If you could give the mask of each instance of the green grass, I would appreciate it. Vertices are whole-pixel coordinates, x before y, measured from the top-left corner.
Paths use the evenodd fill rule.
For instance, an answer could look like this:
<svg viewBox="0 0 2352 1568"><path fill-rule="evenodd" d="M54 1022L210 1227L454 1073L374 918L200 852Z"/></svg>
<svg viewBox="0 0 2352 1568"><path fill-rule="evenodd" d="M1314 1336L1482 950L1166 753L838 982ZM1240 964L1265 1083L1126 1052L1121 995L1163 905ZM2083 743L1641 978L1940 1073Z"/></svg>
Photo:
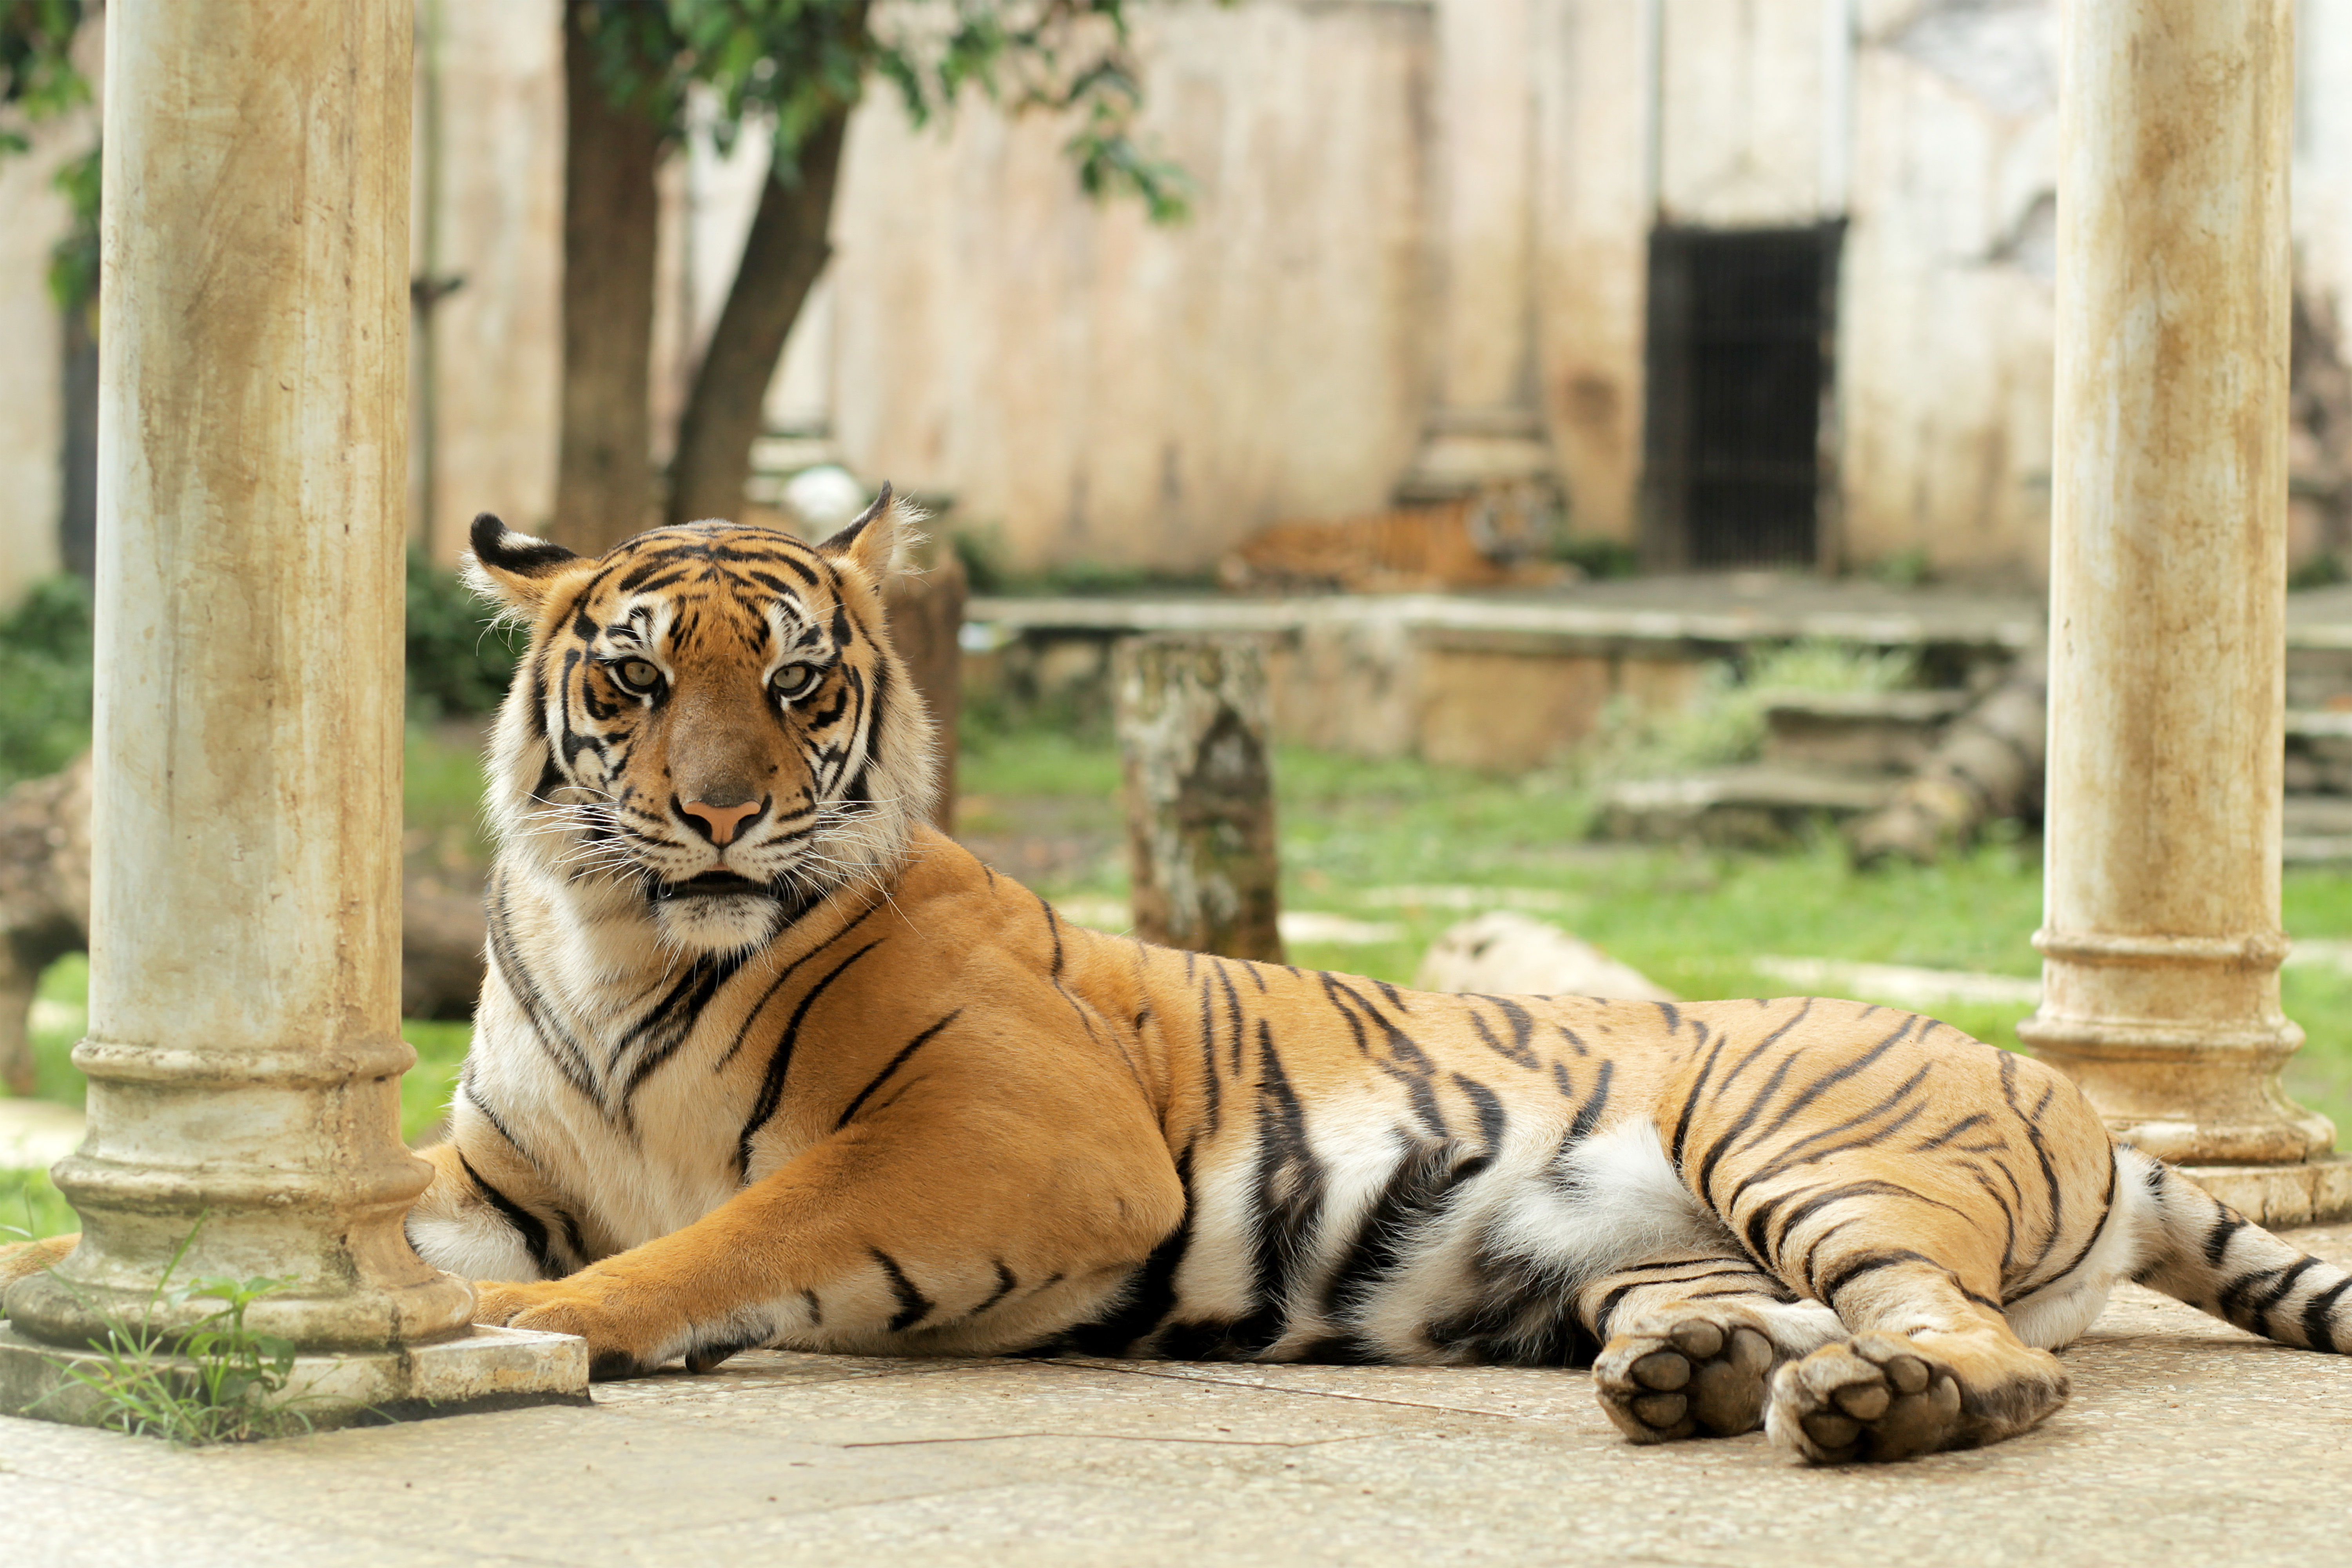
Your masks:
<svg viewBox="0 0 2352 1568"><path fill-rule="evenodd" d="M472 1032L470 1022L404 1020L402 1035L417 1051L419 1061L401 1080L402 1135L412 1146L434 1139L447 1108Z"/></svg>
<svg viewBox="0 0 2352 1568"><path fill-rule="evenodd" d="M79 1220L49 1179L46 1171L0 1170L0 1247L23 1239L61 1235L79 1230Z"/></svg>
<svg viewBox="0 0 2352 1568"><path fill-rule="evenodd" d="M302 1407L316 1398L288 1393L298 1350L289 1339L256 1331L246 1322L250 1306L284 1289L289 1281L268 1277L173 1281L196 1234L191 1229L137 1314L113 1309L94 1311L105 1331L86 1360L56 1362L66 1381L30 1406L35 1410L50 1399L86 1405L102 1428L166 1440L176 1446L205 1446L309 1432L312 1424ZM88 1310L93 1304L69 1284L64 1288ZM220 1304L208 1310L191 1308L210 1300Z"/></svg>
<svg viewBox="0 0 2352 1568"><path fill-rule="evenodd" d="M478 863L486 863L491 851L483 814L484 777L480 748L469 737L412 727L406 737L404 763L404 822L412 843L420 833L437 842L452 842L459 851Z"/></svg>
<svg viewBox="0 0 2352 1568"><path fill-rule="evenodd" d="M1537 911L1686 997L1745 996L1786 991L1752 967L1758 955L1793 955L2037 977L2041 963L2029 941L2042 916L2040 847L2008 831L1941 865L1856 872L1828 834L1792 852L1770 853L1592 843L1591 795L1565 774L1500 777L1408 761L1370 762L1286 747L1276 762L1284 905L1402 926L1402 940L1375 945L1297 944L1292 962L1408 983L1430 944L1466 911L1396 901L1396 889L1432 886L1534 891L1551 906ZM1108 741L1016 730L966 740L965 789L1033 822L1057 797L1075 819L1101 820L1119 791L1116 752ZM2283 974L2284 1010L2306 1030L2309 1043L2288 1066L2287 1087L2305 1103L2335 1118L2352 1142L2352 976L2298 967ZM2352 938L2352 878L2327 869L2293 868L2284 877L2284 925L2297 938ZM1937 1009L1946 1021L1989 1042L2014 1049L2024 1005L1948 1004ZM1050 897L1125 895L1117 856L1102 856L1077 880L1038 888Z"/></svg>

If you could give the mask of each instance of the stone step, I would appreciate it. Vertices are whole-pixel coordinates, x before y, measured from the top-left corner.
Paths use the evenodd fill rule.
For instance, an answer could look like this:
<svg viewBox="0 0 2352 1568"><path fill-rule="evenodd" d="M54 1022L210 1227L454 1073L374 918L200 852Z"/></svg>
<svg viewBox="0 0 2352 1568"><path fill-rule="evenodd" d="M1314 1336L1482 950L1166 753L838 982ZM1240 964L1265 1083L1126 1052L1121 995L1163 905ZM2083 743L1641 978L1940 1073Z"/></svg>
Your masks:
<svg viewBox="0 0 2352 1568"><path fill-rule="evenodd" d="M1906 774L1925 763L1949 721L1969 707L1972 694L1956 689L1836 692L1784 690L1764 693L1766 729L1762 758L1767 764L1810 769L1831 769L1876 774Z"/></svg>
<svg viewBox="0 0 2352 1568"><path fill-rule="evenodd" d="M2290 795L2315 793L2352 795L2352 710L2290 709L2285 715L2285 779Z"/></svg>
<svg viewBox="0 0 2352 1568"><path fill-rule="evenodd" d="M1840 819L1874 810L1885 803L1899 782L1895 777L1840 770L1762 763L1666 778L1628 781L1614 785L1606 794L1599 825L1604 837L1656 840L1696 839L1730 846L1771 847L1800 837L1807 825L1824 816Z"/></svg>
<svg viewBox="0 0 2352 1568"><path fill-rule="evenodd" d="M2285 797L2282 837L2282 858L2289 864L2314 864L2352 861L2352 795L2312 794L2291 791Z"/></svg>

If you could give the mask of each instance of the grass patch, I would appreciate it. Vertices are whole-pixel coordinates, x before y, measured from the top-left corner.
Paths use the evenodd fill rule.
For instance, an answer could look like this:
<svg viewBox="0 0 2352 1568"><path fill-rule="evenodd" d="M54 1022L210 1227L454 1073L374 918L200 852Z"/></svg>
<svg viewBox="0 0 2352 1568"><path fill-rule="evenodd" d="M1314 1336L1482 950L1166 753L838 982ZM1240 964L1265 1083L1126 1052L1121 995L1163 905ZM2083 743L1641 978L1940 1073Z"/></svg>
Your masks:
<svg viewBox="0 0 2352 1568"><path fill-rule="evenodd" d="M413 1146L437 1140L436 1136L454 1092L462 1062L470 1042L472 1025L467 1022L404 1020L402 1035L418 1052L418 1064L404 1076L400 1084L402 1137Z"/></svg>
<svg viewBox="0 0 2352 1568"><path fill-rule="evenodd" d="M467 729L430 730L412 727L405 737L404 764L404 818L407 842L414 845L421 836L437 844L448 845L478 863L487 863L491 852L483 805L486 783L481 749Z"/></svg>
<svg viewBox="0 0 2352 1568"><path fill-rule="evenodd" d="M179 1446L199 1446L285 1436L311 1429L301 1398L286 1394L297 1352L290 1340L253 1331L245 1321L250 1305L285 1288L287 1281L268 1278L171 1282L196 1233L193 1230L173 1256L136 1318L115 1312L96 1313L105 1331L93 1362L58 1362L68 1382L36 1404L79 1391L97 1404L102 1428L164 1439ZM156 1326L158 1307L178 1319L190 1303L209 1300L221 1304L175 1331Z"/></svg>
<svg viewBox="0 0 2352 1568"><path fill-rule="evenodd" d="M1402 760L1376 763L1284 747L1276 763L1284 905L1402 927L1398 941L1371 944L1297 943L1292 962L1409 983L1429 944L1471 909L1518 904L1595 943L1685 997L1769 995L1788 988L1756 973L1752 960L1768 953L2038 977L2041 963L2029 942L2042 917L2040 846L2009 829L1941 864L1856 872L1830 835L1781 853L1591 843L1591 795L1577 778L1551 772L1510 778ZM1071 820L1100 820L1119 788L1116 752L1109 742L1055 732L994 730L967 740L965 787L995 813L1037 822L1062 801ZM2290 1092L2352 1133L2352 976L2319 968L2290 968L2282 980L2285 1009L2309 1037L2286 1073ZM2285 929L2299 938L2352 938L2352 877L2322 868L2290 868L2284 879ZM2024 1005L1954 1004L1937 1009L1948 1024L2011 1049ZM1125 895L1118 857L1104 855L1070 882L1038 886L1049 897ZM1864 683L1894 682L1900 670L1859 672Z"/></svg>

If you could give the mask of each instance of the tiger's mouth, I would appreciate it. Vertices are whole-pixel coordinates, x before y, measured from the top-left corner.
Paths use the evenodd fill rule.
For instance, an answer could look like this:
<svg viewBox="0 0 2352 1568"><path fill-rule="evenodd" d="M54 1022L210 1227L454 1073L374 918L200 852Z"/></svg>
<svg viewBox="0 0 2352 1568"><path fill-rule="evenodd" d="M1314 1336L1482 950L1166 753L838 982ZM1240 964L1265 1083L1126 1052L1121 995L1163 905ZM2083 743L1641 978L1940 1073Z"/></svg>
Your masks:
<svg viewBox="0 0 2352 1568"><path fill-rule="evenodd" d="M778 897L779 889L770 883L754 880L727 870L712 870L678 881L654 881L649 895L656 901L746 896Z"/></svg>

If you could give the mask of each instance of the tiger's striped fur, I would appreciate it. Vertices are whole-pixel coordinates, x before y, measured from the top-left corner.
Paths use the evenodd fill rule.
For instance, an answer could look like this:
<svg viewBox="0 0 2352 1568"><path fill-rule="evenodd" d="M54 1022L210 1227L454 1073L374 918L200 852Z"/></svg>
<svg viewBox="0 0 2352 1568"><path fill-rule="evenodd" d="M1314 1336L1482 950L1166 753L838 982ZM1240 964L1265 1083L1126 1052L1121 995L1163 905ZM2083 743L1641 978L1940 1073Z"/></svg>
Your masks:
<svg viewBox="0 0 2352 1568"><path fill-rule="evenodd" d="M2352 1276L2296 1253L2108 1134L2068 1080L1920 1016L1818 998L1671 1004L1417 994L1370 980L1201 956L1079 929L924 825L927 721L883 635L880 593L901 521L886 498L824 546L715 522L653 531L591 562L479 520L474 538L481 577L535 629L494 742L492 966L435 1182L408 1220L419 1253L478 1281L482 1320L584 1334L600 1376L628 1375L680 1357L698 1372L751 1345L875 1353L1087 1352L1124 1356L1590 1365L1607 1414L1637 1442L1754 1430L1815 1461L1886 1459L2011 1436L2066 1399L2058 1348L2092 1322L2116 1280L2137 1277L2258 1333L2325 1351L2352 1351Z"/></svg>

